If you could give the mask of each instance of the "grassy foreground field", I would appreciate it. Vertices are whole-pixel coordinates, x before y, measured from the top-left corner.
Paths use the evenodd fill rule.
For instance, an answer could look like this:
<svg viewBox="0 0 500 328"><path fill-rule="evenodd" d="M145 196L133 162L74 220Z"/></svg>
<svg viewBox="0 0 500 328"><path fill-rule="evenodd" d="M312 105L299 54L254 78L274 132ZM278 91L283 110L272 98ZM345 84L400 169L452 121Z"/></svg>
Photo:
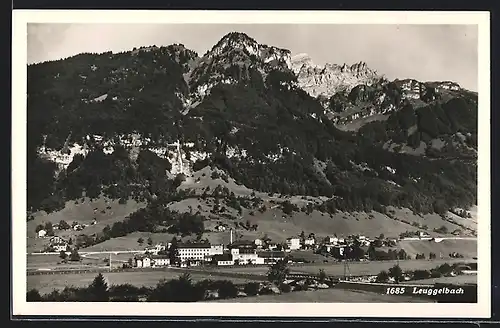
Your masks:
<svg viewBox="0 0 500 328"><path fill-rule="evenodd" d="M213 302L232 303L236 302L241 303L276 303L280 302L287 303L331 303L335 302L344 303L360 303L369 302L392 303L417 303L426 303L433 302L430 300L426 300L410 297L386 295L370 292L345 290L332 288L334 289L310 291L301 291L288 293L277 295L266 295L251 297L246 297L235 299L221 300L217 300Z"/></svg>
<svg viewBox="0 0 500 328"><path fill-rule="evenodd" d="M477 275L467 274L462 274L464 275L460 275L453 277L447 277L433 278L415 281L414 282L414 283L423 284L433 284L438 283L455 284L459 285L464 284L477 284L478 280Z"/></svg>
<svg viewBox="0 0 500 328"><path fill-rule="evenodd" d="M43 275L31 275L27 276L27 290L34 288L38 289L41 294L49 293L55 289L63 289L67 286L84 287L88 286L93 280L98 273L84 273L82 274L65 274ZM104 272L103 274L109 285L118 284L131 284L140 287L144 286L153 287L162 279L177 279L183 272L172 270L161 270L163 271L139 272ZM238 284L244 283L252 281L248 279L220 276L213 273L202 274L192 272L191 276L194 281L206 279L217 280L230 280Z"/></svg>

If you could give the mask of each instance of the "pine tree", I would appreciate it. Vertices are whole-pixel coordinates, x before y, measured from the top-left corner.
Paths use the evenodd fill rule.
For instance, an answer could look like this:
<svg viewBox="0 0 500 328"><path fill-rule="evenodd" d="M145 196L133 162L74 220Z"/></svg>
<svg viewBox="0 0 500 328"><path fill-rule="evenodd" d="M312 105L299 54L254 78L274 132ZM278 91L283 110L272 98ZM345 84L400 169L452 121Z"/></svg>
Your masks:
<svg viewBox="0 0 500 328"><path fill-rule="evenodd" d="M391 268L390 268L388 273L390 277L394 278L395 282L398 283L402 281L403 281L404 278L402 269L398 266L400 265L396 265Z"/></svg>
<svg viewBox="0 0 500 328"><path fill-rule="evenodd" d="M72 248L74 249L71 252L70 257L70 261L80 261L81 258L79 254L77 249L76 248Z"/></svg>
<svg viewBox="0 0 500 328"><path fill-rule="evenodd" d="M168 256L172 265L174 265L178 262L179 256L177 239L174 237L171 242L171 245L169 249L168 250Z"/></svg>
<svg viewBox="0 0 500 328"><path fill-rule="evenodd" d="M383 283L387 282L389 279L389 273L388 275L387 271L382 271L377 275L376 282Z"/></svg>
<svg viewBox="0 0 500 328"><path fill-rule="evenodd" d="M92 301L99 302L105 302L109 301L109 292L108 285L102 273L99 273L94 280L90 285L88 288L89 297L90 297Z"/></svg>

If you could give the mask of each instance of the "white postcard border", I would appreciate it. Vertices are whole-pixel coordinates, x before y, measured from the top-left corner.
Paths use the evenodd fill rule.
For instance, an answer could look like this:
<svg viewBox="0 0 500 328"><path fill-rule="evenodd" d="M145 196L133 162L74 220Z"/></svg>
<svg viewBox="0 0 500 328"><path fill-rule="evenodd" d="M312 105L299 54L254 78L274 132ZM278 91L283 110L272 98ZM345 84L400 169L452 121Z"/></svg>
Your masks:
<svg viewBox="0 0 500 328"><path fill-rule="evenodd" d="M490 316L491 307L490 236L490 24L489 12L436 12L417 11L413 12L323 11L118 11L13 10L12 97L12 241L12 303L13 315L106 315L177 316L288 317L390 317L403 318L410 317L433 318L485 318ZM27 23L130 23L207 24L211 23L254 24L436 24L478 25L478 66L479 121L478 192L478 246L478 304L436 304L402 303L391 304L379 303L200 303L193 304L185 303L50 303L26 302L26 105L27 47Z"/></svg>

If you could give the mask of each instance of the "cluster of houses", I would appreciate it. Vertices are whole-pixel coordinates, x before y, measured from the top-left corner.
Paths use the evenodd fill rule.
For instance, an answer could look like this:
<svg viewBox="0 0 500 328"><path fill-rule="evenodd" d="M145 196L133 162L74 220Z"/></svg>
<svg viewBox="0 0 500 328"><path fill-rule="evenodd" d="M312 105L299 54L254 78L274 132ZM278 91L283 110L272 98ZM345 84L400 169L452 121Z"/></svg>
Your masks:
<svg viewBox="0 0 500 328"><path fill-rule="evenodd" d="M81 224L75 221L67 228L75 231L80 231L84 229L90 225L94 225L97 224L97 220L95 219L90 223L92 224L85 224L83 223ZM48 236L48 231L44 229L40 229L42 230L38 230L37 235L38 238L44 238ZM68 230L59 226L59 224L55 224L53 225L52 226L52 230Z"/></svg>
<svg viewBox="0 0 500 328"><path fill-rule="evenodd" d="M330 252L332 248L341 248L349 246L356 241L358 242L359 246L369 246L375 240L362 235L351 235L347 237L340 237L335 236L331 237L329 236L321 240L317 240L312 234L306 238L292 237L287 239L286 242L287 248L291 250L312 249L312 250L323 249Z"/></svg>
<svg viewBox="0 0 500 328"><path fill-rule="evenodd" d="M272 264L285 258L285 251L275 251L263 250L257 246L255 242L249 241L237 241L229 244L226 248L223 244L195 243L177 244L177 262L181 267L194 266L205 264L211 264L220 266ZM170 242L166 245L158 244L153 248L147 250L145 254L138 255L134 259L135 267L143 268L146 267L157 267L173 265L170 261L170 257L166 252L171 246Z"/></svg>

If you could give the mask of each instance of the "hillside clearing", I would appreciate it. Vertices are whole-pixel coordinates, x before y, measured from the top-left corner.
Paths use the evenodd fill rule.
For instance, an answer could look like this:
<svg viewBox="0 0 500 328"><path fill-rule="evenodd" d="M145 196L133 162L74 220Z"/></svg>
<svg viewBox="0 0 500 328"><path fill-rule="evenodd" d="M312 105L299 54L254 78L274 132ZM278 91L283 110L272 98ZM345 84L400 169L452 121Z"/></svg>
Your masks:
<svg viewBox="0 0 500 328"><path fill-rule="evenodd" d="M147 243L148 238L151 238L153 246L159 243L165 243L170 242L175 235L167 233L134 232L122 237L112 238L101 243L82 249L82 251L89 252L112 251L120 251L143 250L150 246ZM143 243L141 244L138 243L139 238L143 238Z"/></svg>
<svg viewBox="0 0 500 328"><path fill-rule="evenodd" d="M36 228L39 224L43 225L48 222L54 224L58 224L62 219L71 225L74 221L80 224L88 224L89 226L80 231L71 230L54 230L55 235L68 239L72 237L73 241L78 235L83 234L90 235L101 232L106 225L111 225L116 222L123 221L127 216L141 208L147 205L143 203L139 203L134 200L128 200L126 204L119 204L119 200L111 200L104 197L92 200L86 198L82 201L67 201L64 209L48 214L42 211L33 214L34 220L27 222L27 252L34 252L39 251L48 245L48 238L36 238ZM97 222L95 225L90 225L95 218Z"/></svg>

